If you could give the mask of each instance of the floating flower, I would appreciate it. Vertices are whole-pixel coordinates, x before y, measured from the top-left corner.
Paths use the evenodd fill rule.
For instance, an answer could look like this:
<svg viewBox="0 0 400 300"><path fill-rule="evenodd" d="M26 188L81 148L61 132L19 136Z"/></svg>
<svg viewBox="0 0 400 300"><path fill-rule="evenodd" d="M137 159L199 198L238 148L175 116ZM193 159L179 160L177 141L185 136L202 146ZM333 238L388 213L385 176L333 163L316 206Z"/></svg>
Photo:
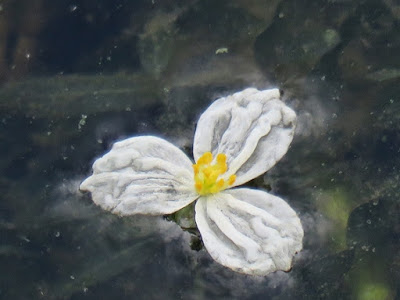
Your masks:
<svg viewBox="0 0 400 300"><path fill-rule="evenodd" d="M294 210L283 200L264 191L246 188L234 188L262 174L272 167L287 151L293 137L296 118L295 112L279 100L280 94L278 89L260 91L250 88L227 97L216 100L200 117L195 133L193 149L195 164L179 149L165 140L151 136L134 137L115 143L109 152L94 162L92 175L81 184L80 189L91 192L93 201L104 209L120 215L144 214L155 215L171 214L197 200L195 207L195 220L205 247L214 260L225 266L242 273L258 275L264 275L277 270L289 270L295 253L302 249L303 230L299 219Z"/></svg>

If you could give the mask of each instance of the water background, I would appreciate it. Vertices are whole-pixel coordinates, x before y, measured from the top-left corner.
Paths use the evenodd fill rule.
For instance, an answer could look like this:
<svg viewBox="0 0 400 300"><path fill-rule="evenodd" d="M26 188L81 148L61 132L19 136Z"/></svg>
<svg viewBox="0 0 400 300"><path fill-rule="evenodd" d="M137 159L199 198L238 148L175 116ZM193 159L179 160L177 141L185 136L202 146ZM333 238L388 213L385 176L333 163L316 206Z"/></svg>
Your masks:
<svg viewBox="0 0 400 300"><path fill-rule="evenodd" d="M399 200L400 136L400 5L394 0L337 1L255 0L116 0L87 1L1 0L0 8L0 299L367 299L400 299L400 204ZM157 135L177 145L190 156L195 125L200 114L216 99L248 87L266 88L279 87L284 93L283 100L298 113L298 124L294 140L287 154L274 168L248 184L271 192L286 200L299 214L305 231L304 250L296 256L291 272L277 272L262 278L238 274L214 262L193 235L165 217L134 216L121 218L95 207L89 196L78 191L79 183L90 174L93 161L109 150L113 142L130 136Z"/></svg>

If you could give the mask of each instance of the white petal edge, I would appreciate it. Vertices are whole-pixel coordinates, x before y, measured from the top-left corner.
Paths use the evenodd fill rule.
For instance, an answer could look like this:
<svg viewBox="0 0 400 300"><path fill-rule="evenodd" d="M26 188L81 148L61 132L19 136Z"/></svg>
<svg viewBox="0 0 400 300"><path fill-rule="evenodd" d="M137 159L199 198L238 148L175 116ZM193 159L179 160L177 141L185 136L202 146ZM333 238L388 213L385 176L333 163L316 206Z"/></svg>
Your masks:
<svg viewBox="0 0 400 300"><path fill-rule="evenodd" d="M278 89L272 89L260 91L254 88L249 88L242 91L215 101L201 116L198 122L195 134L193 150L196 162L204 152L211 151L215 157L219 152L227 155L228 170L224 177L228 178L231 174L236 174L236 180L233 186L240 185L266 172L286 153L293 138L296 119L296 113L280 100L280 93Z"/></svg>
<svg viewBox="0 0 400 300"><path fill-rule="evenodd" d="M240 188L225 191L208 197L200 197L195 206L195 219L205 247L213 259L219 263L235 271L247 274L263 276L278 270L288 271L291 267L293 256L302 249L303 229L299 218L294 210L282 199L262 191L244 188Z"/></svg>
<svg viewBox="0 0 400 300"><path fill-rule="evenodd" d="M194 188L194 181L191 161L181 150L163 139L151 136L140 136L131 138L115 143L110 151L102 157L96 160L93 165L93 175L82 182L80 189L91 192L93 201L104 209L120 215L143 214L157 215L173 213L189 204L198 198Z"/></svg>

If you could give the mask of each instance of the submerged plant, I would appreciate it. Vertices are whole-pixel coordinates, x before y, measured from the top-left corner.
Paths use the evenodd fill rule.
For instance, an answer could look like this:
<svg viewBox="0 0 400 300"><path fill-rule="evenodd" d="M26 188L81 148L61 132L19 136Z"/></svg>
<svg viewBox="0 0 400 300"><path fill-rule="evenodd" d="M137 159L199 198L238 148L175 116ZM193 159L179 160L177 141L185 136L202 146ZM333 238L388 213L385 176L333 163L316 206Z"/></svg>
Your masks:
<svg viewBox="0 0 400 300"><path fill-rule="evenodd" d="M216 101L200 116L194 138L193 151L195 164L179 149L165 140L152 136L141 136L131 138L115 143L109 152L94 162L92 175L81 184L80 189L90 191L94 202L103 208L117 214L124 215L141 214L158 215L171 214L197 200L195 207L195 220L205 247L215 261L238 272L256 275L264 275L277 270L289 270L295 253L302 249L303 229L300 221L294 210L283 200L264 191L246 188L234 188L266 172L286 153L293 137L296 118L295 112L279 100L280 94L278 89L260 91L252 87Z"/></svg>

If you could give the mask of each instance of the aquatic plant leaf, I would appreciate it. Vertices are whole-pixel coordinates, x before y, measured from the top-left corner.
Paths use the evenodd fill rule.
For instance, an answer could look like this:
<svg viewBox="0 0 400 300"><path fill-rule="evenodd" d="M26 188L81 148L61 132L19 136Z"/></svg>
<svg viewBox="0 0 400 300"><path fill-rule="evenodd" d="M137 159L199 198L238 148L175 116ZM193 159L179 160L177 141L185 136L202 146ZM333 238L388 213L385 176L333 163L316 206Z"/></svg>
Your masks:
<svg viewBox="0 0 400 300"><path fill-rule="evenodd" d="M104 209L123 215L138 214L147 214L156 215L172 213L184 207L199 197L195 192L192 167L192 162L182 151L170 143L160 138L148 136L130 138L114 144L110 152L95 161L93 165L93 175L88 178L81 184L80 189L92 192L92 200Z"/></svg>
<svg viewBox="0 0 400 300"><path fill-rule="evenodd" d="M212 196L200 197L196 204L196 222L206 248L214 260L227 267L239 272L255 275L264 275L277 270L287 271L291 268L292 258L294 254L302 249L303 230L299 219L295 212L284 200L262 191L245 188L239 188L224 191Z"/></svg>
<svg viewBox="0 0 400 300"><path fill-rule="evenodd" d="M296 113L280 100L280 93L278 89L273 89L261 91L253 88L249 88L242 91L215 101L201 116L197 125L194 141L193 151L196 162L202 154L209 151L215 156L219 153L223 153L227 155L228 170L225 174L227 178L234 173L237 177L234 186L240 185L266 172L286 153L293 138L296 118Z"/></svg>

